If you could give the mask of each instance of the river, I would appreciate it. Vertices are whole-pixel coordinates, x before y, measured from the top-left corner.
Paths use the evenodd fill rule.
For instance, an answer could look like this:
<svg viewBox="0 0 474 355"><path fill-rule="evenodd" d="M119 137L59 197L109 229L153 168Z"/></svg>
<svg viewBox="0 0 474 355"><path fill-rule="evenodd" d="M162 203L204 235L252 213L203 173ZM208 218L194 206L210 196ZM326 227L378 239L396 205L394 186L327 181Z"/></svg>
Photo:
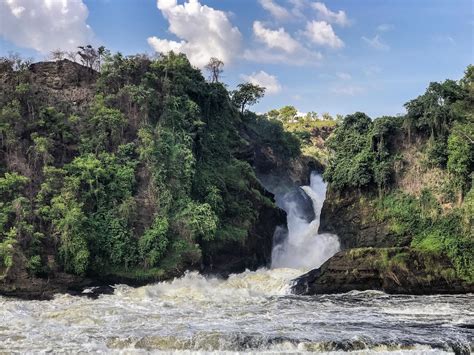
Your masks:
<svg viewBox="0 0 474 355"><path fill-rule="evenodd" d="M318 266L339 249L336 235L317 235L320 209L325 192L322 180L314 174L310 186L304 189L314 208L313 220L309 221L296 212L288 213L288 230L285 238L275 245L273 268L232 275L226 280L213 277L205 277L196 272L188 272L181 278L139 288L117 285L114 294L101 296L97 299L67 295L58 295L51 301L25 301L0 297L0 353L91 352L134 354L149 353L204 353L208 352L281 353L315 352L336 354L351 351L356 354L379 353L404 354L469 353L473 346L474 318L474 299L472 295L411 296L407 295L388 295L377 291L353 292L345 294L310 296L295 296L290 293L291 280L309 268ZM284 199L287 208L295 208L294 199ZM306 244L296 237L307 238Z"/></svg>

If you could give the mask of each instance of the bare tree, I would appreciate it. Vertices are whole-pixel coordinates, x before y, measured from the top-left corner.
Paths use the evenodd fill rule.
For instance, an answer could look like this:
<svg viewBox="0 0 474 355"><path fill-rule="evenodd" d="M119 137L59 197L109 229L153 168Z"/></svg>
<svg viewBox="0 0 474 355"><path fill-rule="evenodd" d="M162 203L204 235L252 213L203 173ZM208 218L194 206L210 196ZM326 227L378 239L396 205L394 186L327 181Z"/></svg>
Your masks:
<svg viewBox="0 0 474 355"><path fill-rule="evenodd" d="M224 62L217 58L213 57L212 57L209 62L205 67L205 68L209 73L209 79L212 83L216 83L219 82L220 75L222 74L223 70Z"/></svg>
<svg viewBox="0 0 474 355"><path fill-rule="evenodd" d="M18 71L25 70L33 63L33 59L31 58L22 58L20 54L15 52L9 52L7 57L0 57L0 71L9 70Z"/></svg>
<svg viewBox="0 0 474 355"><path fill-rule="evenodd" d="M76 62L77 60L77 52L75 51L70 51L66 52L66 57L73 62Z"/></svg>
<svg viewBox="0 0 474 355"><path fill-rule="evenodd" d="M54 61L59 61L63 59L65 57L66 53L66 52L60 49L57 49L50 52L50 58Z"/></svg>
<svg viewBox="0 0 474 355"><path fill-rule="evenodd" d="M93 69L95 65L98 60L99 56L97 52L91 45L86 45L88 46L79 46L80 51L77 52L81 59L82 64L87 67L91 69Z"/></svg>

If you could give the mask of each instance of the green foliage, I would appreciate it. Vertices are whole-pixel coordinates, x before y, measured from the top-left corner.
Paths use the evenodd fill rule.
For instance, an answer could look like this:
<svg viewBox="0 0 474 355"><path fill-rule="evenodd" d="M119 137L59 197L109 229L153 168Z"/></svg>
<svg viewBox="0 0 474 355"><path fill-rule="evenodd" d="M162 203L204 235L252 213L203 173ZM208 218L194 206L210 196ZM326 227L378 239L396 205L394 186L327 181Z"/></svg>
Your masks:
<svg viewBox="0 0 474 355"><path fill-rule="evenodd" d="M169 241L167 235L169 227L167 219L160 217L156 217L152 225L142 236L139 241L139 250L140 254L144 261L146 267L151 267L157 264L160 259L162 258L166 251Z"/></svg>
<svg viewBox="0 0 474 355"><path fill-rule="evenodd" d="M212 209L210 205L206 203L202 204L198 204L194 202L191 202L176 216L182 220L189 230L189 231L195 238L197 237L201 238L205 241L210 241L214 239L218 224L218 217Z"/></svg>
<svg viewBox="0 0 474 355"><path fill-rule="evenodd" d="M415 249L424 252L447 257L451 262L459 276L470 282L474 281L474 237L472 233L472 217L468 208L457 208L448 212L442 213L437 202L429 191L425 190L419 198L401 193L392 193L379 200L375 209L379 220L387 221L391 232L398 236L408 236L412 238L411 246ZM466 218L471 220L462 222Z"/></svg>
<svg viewBox="0 0 474 355"><path fill-rule="evenodd" d="M44 263L52 252L64 271L80 275L93 275L104 271L124 275L163 275L199 263L203 254L217 253L233 237L244 243L259 214L259 207L271 204L264 195L249 163L239 158L248 145L239 134L248 124L235 108L255 104L263 95L265 89L249 84L243 84L231 95L221 83L207 83L199 70L191 66L185 55L172 53L152 59L144 55L124 56L119 53L112 55L103 48L82 47L81 54L94 56L86 65L100 68L92 100L72 103L66 96L50 97L38 90L26 67L16 70L12 61L1 62L0 69L12 81L0 87L0 140L2 152L0 156L0 216L2 259L10 263L10 251L15 249L24 254L29 272L35 275L46 275L49 271ZM299 154L298 142L290 135L285 134L280 126L270 124L276 136L267 138L278 144L278 150L291 157Z"/></svg>
<svg viewBox="0 0 474 355"><path fill-rule="evenodd" d="M232 101L235 106L240 109L241 114L245 113L245 108L255 104L263 97L265 92L265 88L259 86L251 83L244 83L238 85L237 90L232 92Z"/></svg>
<svg viewBox="0 0 474 355"><path fill-rule="evenodd" d="M257 136L260 142L266 146L268 146L278 155L287 159L290 159L296 157L300 154L300 143L297 137L289 132L285 131L284 127L282 122L261 116L248 114L247 117L248 125Z"/></svg>
<svg viewBox="0 0 474 355"><path fill-rule="evenodd" d="M13 263L13 259L14 247L16 243L16 229L12 227L8 232L4 234L3 239L0 243L0 277L3 276L5 270L11 267Z"/></svg>
<svg viewBox="0 0 474 355"><path fill-rule="evenodd" d="M6 173L0 179L0 272L12 266L14 249L15 245L19 242L23 242L23 239L34 234L34 230L28 219L30 213L28 200L24 197L22 193L29 181L29 179L15 172L11 173Z"/></svg>
<svg viewBox="0 0 474 355"><path fill-rule="evenodd" d="M452 173L456 178L458 183L462 189L465 189L468 184L470 179L472 179L471 175L474 169L474 143L465 138L469 136L469 134L467 125L457 124L454 128L448 139L448 150L447 148L448 158L447 165L448 171Z"/></svg>
<svg viewBox="0 0 474 355"><path fill-rule="evenodd" d="M390 184L393 167L394 156L390 155L390 137L397 133L400 125L399 119L392 117L382 117L372 122L370 118L361 112L346 116L342 123L337 127L334 133L328 140L326 144L333 153L324 175L325 179L336 189L356 188L369 187L374 184L381 190Z"/></svg>

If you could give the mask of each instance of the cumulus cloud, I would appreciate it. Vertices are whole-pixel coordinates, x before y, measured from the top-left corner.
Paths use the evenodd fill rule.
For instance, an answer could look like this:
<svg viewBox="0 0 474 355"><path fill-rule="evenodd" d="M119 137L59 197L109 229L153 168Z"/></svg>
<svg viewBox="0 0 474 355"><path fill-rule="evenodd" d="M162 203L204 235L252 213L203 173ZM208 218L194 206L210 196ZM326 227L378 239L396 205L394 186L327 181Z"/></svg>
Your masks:
<svg viewBox="0 0 474 355"><path fill-rule="evenodd" d="M364 41L371 47L378 50L386 51L390 50L390 46L389 46L383 42L378 34L372 38L368 38L364 36L362 38L363 42Z"/></svg>
<svg viewBox="0 0 474 355"><path fill-rule="evenodd" d="M253 28L254 34L259 41L265 44L270 48L276 48L284 51L288 53L293 53L300 48L299 43L290 36L282 27L277 30L272 30L264 27L262 23L258 21L254 21Z"/></svg>
<svg viewBox="0 0 474 355"><path fill-rule="evenodd" d="M75 49L80 45L90 44L93 40L93 32L86 22L88 15L88 9L82 0L63 0L59 1L47 0L0 0L0 12L1 16L0 27L0 35L17 46L34 49L42 53L47 53L53 50L58 49L70 50Z"/></svg>
<svg viewBox="0 0 474 355"><path fill-rule="evenodd" d="M268 74L264 71L260 71L250 74L252 75L241 75L242 79L255 85L259 85L260 86L266 88L266 93L271 95L272 94L276 94L280 92L282 88L276 76Z"/></svg>
<svg viewBox="0 0 474 355"><path fill-rule="evenodd" d="M157 38L155 36L148 38L148 43L155 51L165 53L171 50L178 52L185 53L193 65L202 68L208 63L211 57L217 57L226 63L231 63L235 56L239 54L242 38L241 34L238 28L233 26L228 17L224 12L202 4L197 0L188 0L183 5L178 5L177 0L157 0L157 6L169 23L169 31L180 39L180 42Z"/></svg>
<svg viewBox="0 0 474 355"><path fill-rule="evenodd" d="M315 2L310 5L317 11L319 18L328 22L337 24L341 26L349 26L350 22L345 12L341 10L334 12L327 8L325 4L321 2Z"/></svg>
<svg viewBox="0 0 474 355"><path fill-rule="evenodd" d="M290 12L288 10L276 3L272 0L259 0L260 5L266 10L274 17L279 20L284 20L290 18L291 16Z"/></svg>
<svg viewBox="0 0 474 355"><path fill-rule="evenodd" d="M344 42L336 35L331 25L325 21L312 21L307 23L305 34L309 40L318 45L331 47L332 48L340 48L344 46Z"/></svg>

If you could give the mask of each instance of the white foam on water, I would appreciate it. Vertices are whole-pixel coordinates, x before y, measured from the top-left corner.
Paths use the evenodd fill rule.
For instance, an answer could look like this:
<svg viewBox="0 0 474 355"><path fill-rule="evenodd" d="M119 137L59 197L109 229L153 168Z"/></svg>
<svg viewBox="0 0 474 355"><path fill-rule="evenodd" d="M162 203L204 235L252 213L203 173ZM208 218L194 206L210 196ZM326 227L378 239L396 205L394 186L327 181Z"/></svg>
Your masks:
<svg viewBox="0 0 474 355"><path fill-rule="evenodd" d="M340 250L340 244L337 236L332 234L319 234L320 218L322 209L326 194L326 186L320 174L312 173L310 180L310 185L301 187L307 196L311 199L314 213L314 219L309 222L302 215L301 210L296 202L291 200L291 195L287 194L282 198L287 215L288 236L283 242L274 246L272 253L272 268L282 268L280 267L308 270L320 267L323 263Z"/></svg>

